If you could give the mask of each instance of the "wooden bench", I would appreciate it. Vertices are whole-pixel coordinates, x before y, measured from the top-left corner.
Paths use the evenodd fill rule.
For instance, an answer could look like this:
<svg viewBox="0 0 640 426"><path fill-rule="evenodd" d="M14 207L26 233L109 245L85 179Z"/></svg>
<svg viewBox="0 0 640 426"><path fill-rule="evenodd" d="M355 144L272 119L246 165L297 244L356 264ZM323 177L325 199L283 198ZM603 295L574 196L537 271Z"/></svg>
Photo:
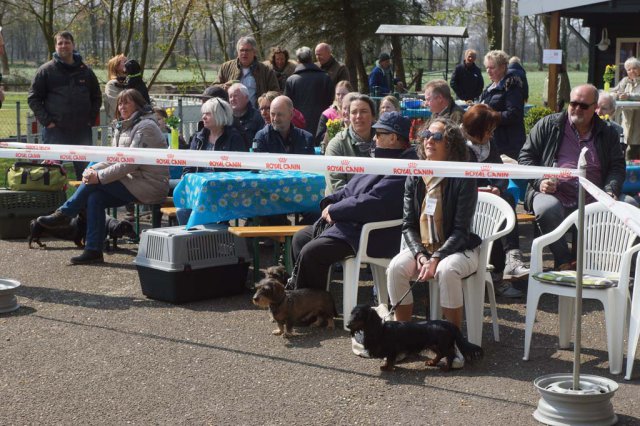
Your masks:
<svg viewBox="0 0 640 426"><path fill-rule="evenodd" d="M526 213L518 213L517 216L517 222L520 223L531 223L535 222L535 215L530 214Z"/></svg>
<svg viewBox="0 0 640 426"><path fill-rule="evenodd" d="M168 219L169 226L176 226L178 225L177 218L177 208L175 207L160 207L160 212L162 216L166 215Z"/></svg>
<svg viewBox="0 0 640 426"><path fill-rule="evenodd" d="M280 244L284 243L284 264L287 272L291 273L292 269L291 250L291 244L292 236L298 231L306 227L304 226L295 225L293 226L237 226L228 228L229 232L241 238L254 238L253 243L253 270L254 282L259 281L260 275L260 258L258 238L263 237L267 237L272 239L276 242L275 253L278 253Z"/></svg>

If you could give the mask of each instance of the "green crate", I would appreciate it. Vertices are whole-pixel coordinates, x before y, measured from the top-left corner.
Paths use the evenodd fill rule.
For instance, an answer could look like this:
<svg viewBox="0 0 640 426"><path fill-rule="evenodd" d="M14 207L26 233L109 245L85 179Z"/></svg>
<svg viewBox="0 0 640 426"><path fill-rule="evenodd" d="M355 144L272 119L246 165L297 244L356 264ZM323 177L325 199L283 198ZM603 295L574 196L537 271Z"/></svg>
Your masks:
<svg viewBox="0 0 640 426"><path fill-rule="evenodd" d="M14 191L6 189L0 189L0 239L25 238L30 234L29 225L31 220L39 216L49 214L54 211L66 201L66 195L64 191L54 192L26 191Z"/></svg>

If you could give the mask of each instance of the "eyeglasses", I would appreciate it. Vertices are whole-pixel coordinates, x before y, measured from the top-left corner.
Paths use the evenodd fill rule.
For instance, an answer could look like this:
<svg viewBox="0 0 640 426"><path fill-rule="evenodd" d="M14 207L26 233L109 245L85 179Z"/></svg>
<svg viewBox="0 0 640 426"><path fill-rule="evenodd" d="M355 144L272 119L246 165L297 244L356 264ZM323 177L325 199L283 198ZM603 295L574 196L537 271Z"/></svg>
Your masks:
<svg viewBox="0 0 640 426"><path fill-rule="evenodd" d="M439 132L432 132L428 130L419 133L419 137L423 139L428 139L433 138L434 141L438 142L443 141L444 137L443 133Z"/></svg>
<svg viewBox="0 0 640 426"><path fill-rule="evenodd" d="M586 103L574 101L570 101L569 104L572 108L576 108L578 107L583 110L587 110L588 109L592 106L596 104L594 103L596 102L588 104Z"/></svg>

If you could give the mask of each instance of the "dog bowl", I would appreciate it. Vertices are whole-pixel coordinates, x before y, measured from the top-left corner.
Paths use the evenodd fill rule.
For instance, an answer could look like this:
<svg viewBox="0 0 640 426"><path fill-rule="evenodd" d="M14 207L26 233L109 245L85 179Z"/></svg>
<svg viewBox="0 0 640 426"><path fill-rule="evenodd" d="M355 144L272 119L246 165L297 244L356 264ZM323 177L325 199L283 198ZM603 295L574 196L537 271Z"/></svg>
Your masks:
<svg viewBox="0 0 640 426"><path fill-rule="evenodd" d="M19 308L19 304L15 295L15 290L20 286L20 282L15 280L7 279L0 279L0 313L6 313L11 312Z"/></svg>

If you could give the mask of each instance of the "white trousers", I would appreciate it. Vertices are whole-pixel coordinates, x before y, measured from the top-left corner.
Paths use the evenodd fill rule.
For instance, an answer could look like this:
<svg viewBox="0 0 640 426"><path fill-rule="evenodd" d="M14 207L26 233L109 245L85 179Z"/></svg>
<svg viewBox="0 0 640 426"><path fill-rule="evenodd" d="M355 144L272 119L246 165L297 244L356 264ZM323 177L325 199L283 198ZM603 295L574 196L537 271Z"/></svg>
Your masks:
<svg viewBox="0 0 640 426"><path fill-rule="evenodd" d="M440 303L442 307L451 309L463 306L462 280L477 271L480 246L474 249L455 253L441 260L438 264L435 276L440 292ZM403 250L391 260L387 275L387 285L391 306L395 305L410 288L410 282L416 279L418 275L417 263L410 249ZM411 292L402 300L402 305L413 304L413 299Z"/></svg>

